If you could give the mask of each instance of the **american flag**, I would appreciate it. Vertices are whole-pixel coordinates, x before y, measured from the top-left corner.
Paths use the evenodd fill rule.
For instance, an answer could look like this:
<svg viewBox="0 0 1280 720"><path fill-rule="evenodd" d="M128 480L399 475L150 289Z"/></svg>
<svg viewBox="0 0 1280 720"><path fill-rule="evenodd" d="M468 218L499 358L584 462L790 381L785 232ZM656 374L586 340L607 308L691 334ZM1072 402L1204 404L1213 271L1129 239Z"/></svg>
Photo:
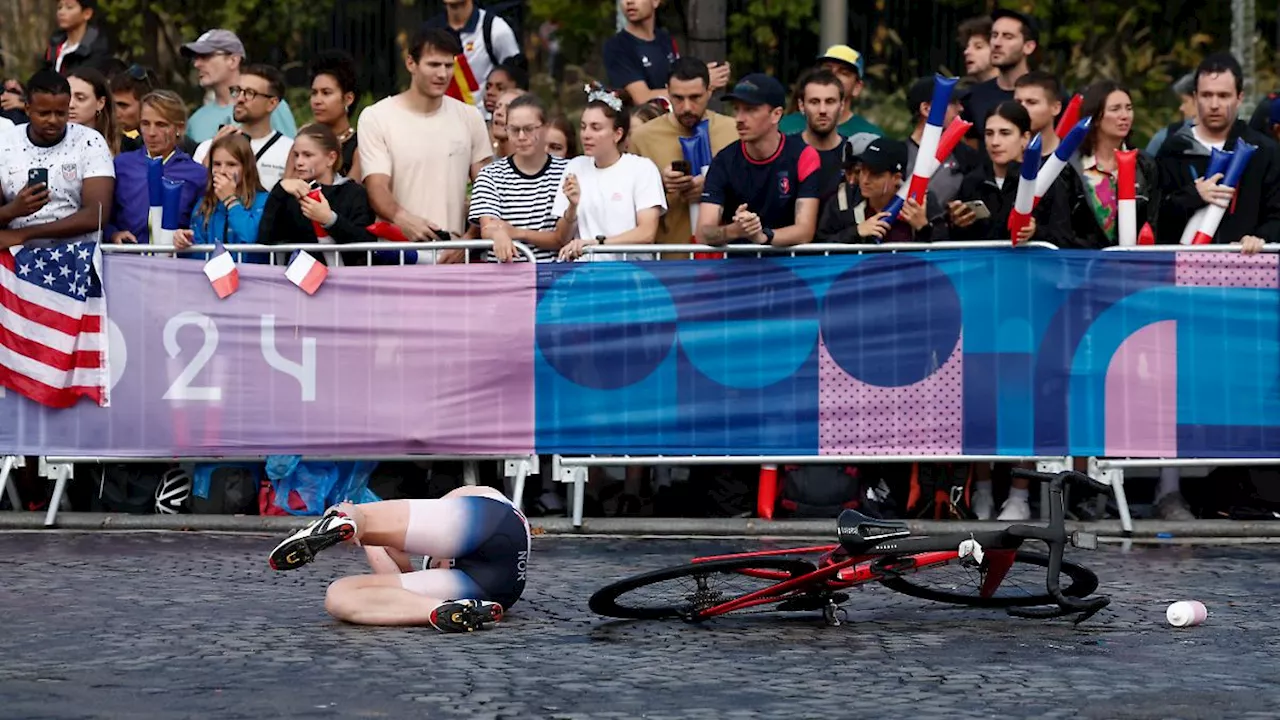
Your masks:
<svg viewBox="0 0 1280 720"><path fill-rule="evenodd" d="M100 279L101 256L96 241L84 241L37 248L16 247L0 251L0 384L43 405L59 408L71 407L83 396L104 407L108 404L107 342L105 300Z"/></svg>

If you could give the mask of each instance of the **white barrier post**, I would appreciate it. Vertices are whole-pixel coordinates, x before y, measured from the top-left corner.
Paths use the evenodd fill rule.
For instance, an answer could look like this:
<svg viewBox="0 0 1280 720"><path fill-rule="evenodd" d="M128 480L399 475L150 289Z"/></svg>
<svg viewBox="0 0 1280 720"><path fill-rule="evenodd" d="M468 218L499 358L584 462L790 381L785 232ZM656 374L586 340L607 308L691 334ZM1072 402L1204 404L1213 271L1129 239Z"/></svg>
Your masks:
<svg viewBox="0 0 1280 720"><path fill-rule="evenodd" d="M19 512L22 508L20 498L15 484L9 484L9 478L13 470L24 466L24 457L11 455L0 460L0 499L7 493L13 510Z"/></svg>
<svg viewBox="0 0 1280 720"><path fill-rule="evenodd" d="M515 478L510 484L509 490L513 503L517 510L523 511L522 505L527 475L539 473L539 456L535 454L530 456L517 459L509 459L504 462L504 474L507 479Z"/></svg>
<svg viewBox="0 0 1280 720"><path fill-rule="evenodd" d="M1124 486L1124 469L1119 467L1103 467L1098 458L1092 456L1089 460L1089 475L1096 480L1111 487L1116 502L1122 529L1126 535L1132 535L1133 527L1130 511Z"/></svg>
<svg viewBox="0 0 1280 720"><path fill-rule="evenodd" d="M73 476L73 465L69 463L50 463L44 458L40 458L40 476L55 480L55 487L49 502L44 525L51 528L55 523L57 514L63 502L67 484Z"/></svg>

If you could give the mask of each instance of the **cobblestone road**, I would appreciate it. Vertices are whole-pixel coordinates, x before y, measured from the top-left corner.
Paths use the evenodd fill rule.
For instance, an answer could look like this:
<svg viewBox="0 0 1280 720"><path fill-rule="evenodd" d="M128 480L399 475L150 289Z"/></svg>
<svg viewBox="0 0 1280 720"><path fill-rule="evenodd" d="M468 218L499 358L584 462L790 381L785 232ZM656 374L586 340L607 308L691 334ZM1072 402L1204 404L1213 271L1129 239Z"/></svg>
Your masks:
<svg viewBox="0 0 1280 720"><path fill-rule="evenodd" d="M591 592L615 578L684 561L693 554L755 548L761 542L537 538L528 591L503 626L486 633L449 637L428 629L375 629L337 625L322 612L324 585L341 574L362 571L359 555L342 547L295 573L275 574L265 564L270 538L181 534L18 534L0 536L0 718L273 718L757 718L1275 718L1280 704L1279 676L1280 555L1270 548L1109 548L1073 556L1096 571L1114 605L1085 625L1009 618L999 612L942 607L873 588L856 594L847 625L825 628L816 613L721 618L702 625L609 621L590 615L585 603ZM1163 612L1170 599L1201 598L1212 614L1200 628L1175 630L1164 624Z"/></svg>

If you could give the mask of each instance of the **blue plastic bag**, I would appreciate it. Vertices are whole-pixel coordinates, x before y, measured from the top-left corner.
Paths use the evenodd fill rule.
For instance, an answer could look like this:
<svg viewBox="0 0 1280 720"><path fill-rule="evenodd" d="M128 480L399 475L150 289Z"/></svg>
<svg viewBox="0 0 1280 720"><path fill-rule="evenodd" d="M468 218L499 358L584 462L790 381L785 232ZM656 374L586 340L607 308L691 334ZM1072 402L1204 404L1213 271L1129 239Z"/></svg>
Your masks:
<svg viewBox="0 0 1280 720"><path fill-rule="evenodd" d="M304 461L301 456L276 455L267 457L266 471L274 489L276 507L292 515L319 515L332 506L344 501L358 504L379 501L379 497L368 489L368 481L377 463L370 461ZM290 507L289 499L295 492L305 506L304 511Z"/></svg>

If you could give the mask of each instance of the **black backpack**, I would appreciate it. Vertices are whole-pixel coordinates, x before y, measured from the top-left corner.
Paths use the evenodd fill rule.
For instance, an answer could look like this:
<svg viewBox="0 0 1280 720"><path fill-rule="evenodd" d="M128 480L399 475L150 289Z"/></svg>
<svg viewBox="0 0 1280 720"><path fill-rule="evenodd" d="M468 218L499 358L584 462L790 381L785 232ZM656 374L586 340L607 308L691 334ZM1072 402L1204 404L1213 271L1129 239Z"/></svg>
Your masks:
<svg viewBox="0 0 1280 720"><path fill-rule="evenodd" d="M807 465L803 466L787 466L782 469L784 474L779 504L780 515L796 518L836 518L843 509L858 509L860 485L858 468L851 466L828 465Z"/></svg>
<svg viewBox="0 0 1280 720"><path fill-rule="evenodd" d="M102 466L99 476L99 491L89 507L95 512L141 514L154 514L156 492L163 479L165 472L173 466L160 464L134 463L136 464L115 464Z"/></svg>

